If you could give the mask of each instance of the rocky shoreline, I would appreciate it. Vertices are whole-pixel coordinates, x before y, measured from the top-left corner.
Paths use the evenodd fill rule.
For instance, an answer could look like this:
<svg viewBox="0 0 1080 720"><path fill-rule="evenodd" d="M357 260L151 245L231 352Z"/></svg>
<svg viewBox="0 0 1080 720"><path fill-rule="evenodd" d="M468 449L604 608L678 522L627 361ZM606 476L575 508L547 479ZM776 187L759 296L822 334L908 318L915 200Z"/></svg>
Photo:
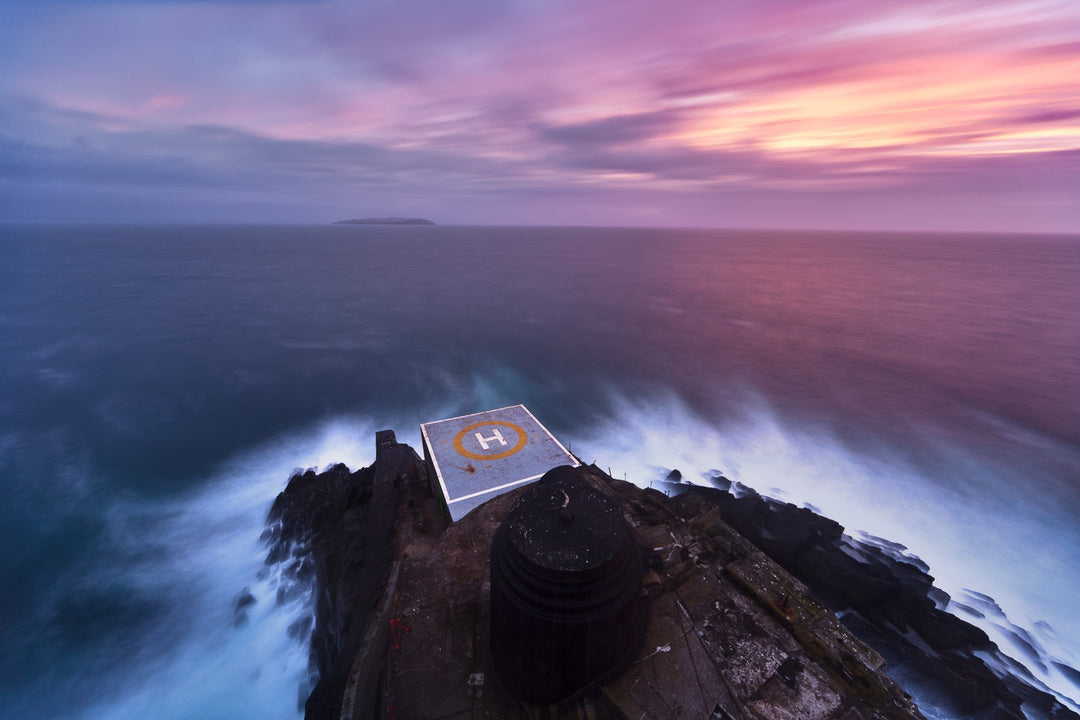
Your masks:
<svg viewBox="0 0 1080 720"><path fill-rule="evenodd" d="M983 658L1010 663L982 631L943 610L946 598L923 566L884 541L851 539L840 525L809 510L765 498L719 476L713 489L685 485L674 472L664 484L669 493L636 488L589 466L587 480L618 503L641 542L649 569L642 584L651 612L642 656L624 673L552 709L551 717L713 717L743 720L778 717L835 719L923 717L891 676L901 679L948 717L982 719L1080 718L1052 695L1010 674L997 675ZM430 489L426 467L413 450L386 431L378 433L376 463L353 473L341 464L319 475L312 471L294 475L271 509L266 533L267 561L294 582L315 584L314 627L295 627L295 633L311 633L312 688L304 703L306 718L536 717L536 711L508 698L490 672L486 636L487 559L492 533L520 491L495 498L449 528Z"/></svg>
<svg viewBox="0 0 1080 720"><path fill-rule="evenodd" d="M1010 675L998 676L980 656L990 658L1037 683L1024 668L1005 656L981 629L944 610L950 596L934 586L928 567L916 558L904 555L902 547L878 538L860 540L845 534L843 526L810 510L760 496L750 488L721 477L713 479L718 488L695 487L691 491L719 509L724 521L810 588L815 597L839 616L841 623L885 658L891 674L919 687L921 696L952 718L1073 718L1078 717L1052 695Z"/></svg>

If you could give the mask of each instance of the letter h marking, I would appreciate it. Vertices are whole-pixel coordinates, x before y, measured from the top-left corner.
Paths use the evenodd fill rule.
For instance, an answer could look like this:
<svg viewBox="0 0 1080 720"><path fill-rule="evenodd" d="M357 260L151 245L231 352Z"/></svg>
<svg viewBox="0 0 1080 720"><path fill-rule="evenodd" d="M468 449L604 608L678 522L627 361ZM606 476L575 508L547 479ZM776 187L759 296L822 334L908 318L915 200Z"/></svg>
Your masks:
<svg viewBox="0 0 1080 720"><path fill-rule="evenodd" d="M508 444L502 435L498 428L493 428L492 430L493 436L485 438L480 432L475 433L476 439L484 450L489 450L489 442L493 442L497 440L503 447Z"/></svg>

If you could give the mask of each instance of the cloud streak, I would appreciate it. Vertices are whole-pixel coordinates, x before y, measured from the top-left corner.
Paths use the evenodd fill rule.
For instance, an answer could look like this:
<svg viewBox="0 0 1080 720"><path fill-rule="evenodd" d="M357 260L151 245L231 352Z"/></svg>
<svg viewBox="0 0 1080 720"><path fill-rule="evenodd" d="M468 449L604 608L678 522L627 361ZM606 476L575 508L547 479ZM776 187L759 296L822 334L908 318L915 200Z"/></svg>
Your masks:
<svg viewBox="0 0 1080 720"><path fill-rule="evenodd" d="M1076 159L1080 146L1080 12L1070 3L1047 1L862 3L844 0L822 3L761 2L697 3L678 9L652 0L553 0L429 2L115 3L87 1L39 6L0 6L0 62L15 70L0 77L0 202L46 210L50 188L63 187L65 198L97 193L153 195L153 188L188 189L192 214L218 217L231 199L272 203L286 199L299 220L354 214L357 188L370 192L371 203L406 198L443 211L457 221L624 222L630 207L650 207L644 221L727 224L725 197L756 198L742 207L782 204L757 218L741 212L742 224L851 226L850 200L917 208L920 197L930 197L918 227L984 227L987 206L1019 209L1005 228L1080 232L1080 211L1067 198L1080 188ZM819 199L812 214L798 197Z"/></svg>

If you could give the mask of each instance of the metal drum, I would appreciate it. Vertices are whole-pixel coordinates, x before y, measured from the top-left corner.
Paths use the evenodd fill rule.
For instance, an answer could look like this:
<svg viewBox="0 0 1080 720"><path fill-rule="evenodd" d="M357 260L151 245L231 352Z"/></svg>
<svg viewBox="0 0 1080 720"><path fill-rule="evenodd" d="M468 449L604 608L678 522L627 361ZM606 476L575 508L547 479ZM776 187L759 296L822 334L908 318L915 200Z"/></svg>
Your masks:
<svg viewBox="0 0 1080 720"><path fill-rule="evenodd" d="M644 602L641 596L642 554L616 503L582 479L582 469L563 465L548 472L517 501L493 538L491 554L491 649L496 672L504 688L513 696L530 704L549 705L567 698L596 680L613 676L631 661L640 644L644 628Z"/></svg>

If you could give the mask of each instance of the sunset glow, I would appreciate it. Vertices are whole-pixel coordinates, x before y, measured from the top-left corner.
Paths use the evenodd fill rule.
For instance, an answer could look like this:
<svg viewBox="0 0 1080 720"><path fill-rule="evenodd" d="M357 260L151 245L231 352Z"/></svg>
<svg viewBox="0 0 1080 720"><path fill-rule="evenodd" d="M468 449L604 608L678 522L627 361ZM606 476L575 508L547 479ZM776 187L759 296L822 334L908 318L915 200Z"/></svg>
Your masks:
<svg viewBox="0 0 1080 720"><path fill-rule="evenodd" d="M428 2L246 1L164 3L57 0L34 3L0 1L0 60L7 69L0 81L0 213L13 219L120 220L133 202L150 219L258 219L267 209L278 220L320 221L361 212L434 214L448 222L636 223L663 220L690 224L867 227L844 193L859 190L862 202L919 210L920 229L1006 228L1057 231L1080 231L1080 133L1080 8L1072 2L1040 1L788 4L783 2L702 4L676 9L653 1L554 0L514 3L474 0L440 6ZM736 196L780 209L765 216L750 212ZM1009 212L1035 200L1049 208L1043 215ZM815 192L814 213L807 214L793 193Z"/></svg>
<svg viewBox="0 0 1080 720"><path fill-rule="evenodd" d="M878 69L875 77L813 87L802 87L725 107L680 135L680 139L707 147L737 145L754 141L770 151L795 152L834 148L877 148L902 152L961 155L1006 152L1040 152L1080 148L1080 128L1075 117L1045 118L1045 129L1016 131L1013 125L1025 115L1036 116L1066 99L1080 73L1080 57L1019 64L998 56L909 62ZM956 142L961 134L967 142ZM1037 136L1042 142L1029 142Z"/></svg>

